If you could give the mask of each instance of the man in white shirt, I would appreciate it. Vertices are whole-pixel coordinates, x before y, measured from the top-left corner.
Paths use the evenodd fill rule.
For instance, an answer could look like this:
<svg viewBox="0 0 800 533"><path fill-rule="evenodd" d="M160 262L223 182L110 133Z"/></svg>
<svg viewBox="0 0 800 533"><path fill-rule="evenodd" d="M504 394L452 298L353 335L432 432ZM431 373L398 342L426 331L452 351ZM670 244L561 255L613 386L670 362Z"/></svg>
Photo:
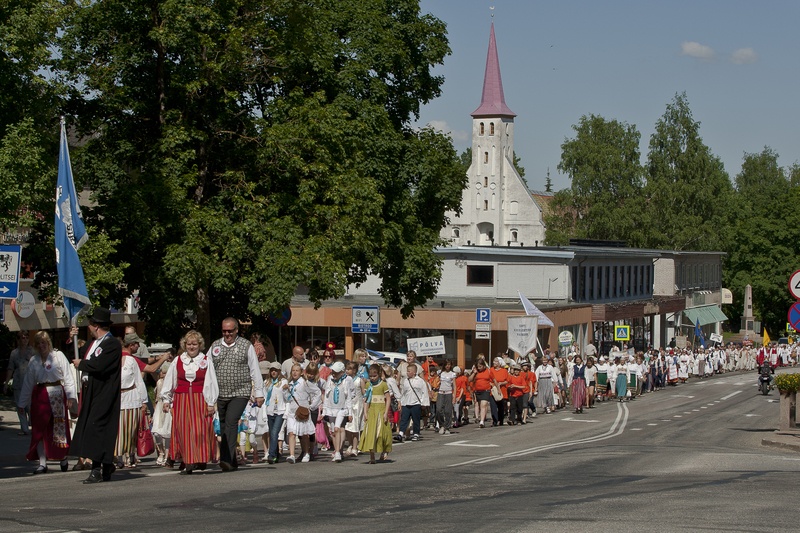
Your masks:
<svg viewBox="0 0 800 533"><path fill-rule="evenodd" d="M402 406L401 413L401 417L399 429L402 440L410 420L412 423L412 432L411 441L419 441L420 424L422 408L430 405L429 391L427 382L417 375L417 365L413 364L408 364L406 370L406 375L401 380L399 387L401 395L400 402Z"/></svg>
<svg viewBox="0 0 800 533"><path fill-rule="evenodd" d="M288 378L291 373L291 369L294 364L299 364L304 370L309 362L305 358L305 350L300 346L294 346L292 353L292 357L283 362L281 366L282 374Z"/></svg>

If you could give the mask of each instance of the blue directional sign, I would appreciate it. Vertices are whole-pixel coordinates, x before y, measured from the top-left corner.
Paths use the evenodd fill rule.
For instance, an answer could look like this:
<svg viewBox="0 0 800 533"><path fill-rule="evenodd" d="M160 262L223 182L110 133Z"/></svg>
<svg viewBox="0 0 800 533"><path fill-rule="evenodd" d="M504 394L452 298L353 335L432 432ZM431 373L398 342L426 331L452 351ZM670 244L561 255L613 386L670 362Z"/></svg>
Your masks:
<svg viewBox="0 0 800 533"><path fill-rule="evenodd" d="M476 308L476 323L491 323L491 308Z"/></svg>
<svg viewBox="0 0 800 533"><path fill-rule="evenodd" d="M788 312L788 321L795 330L800 330L800 302L795 302L790 308Z"/></svg>
<svg viewBox="0 0 800 533"><path fill-rule="evenodd" d="M376 306L352 306L352 333L366 333L370 334L379 333L380 329L379 312L379 308Z"/></svg>
<svg viewBox="0 0 800 533"><path fill-rule="evenodd" d="M19 292L19 285L21 261L21 245L0 245L0 299L16 299Z"/></svg>

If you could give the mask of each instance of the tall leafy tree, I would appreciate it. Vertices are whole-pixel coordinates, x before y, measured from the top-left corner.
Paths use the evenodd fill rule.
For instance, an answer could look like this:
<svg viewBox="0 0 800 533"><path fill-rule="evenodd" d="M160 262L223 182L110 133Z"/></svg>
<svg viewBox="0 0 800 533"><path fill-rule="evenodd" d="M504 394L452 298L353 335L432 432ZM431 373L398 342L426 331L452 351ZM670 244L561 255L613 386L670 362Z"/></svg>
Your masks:
<svg viewBox="0 0 800 533"><path fill-rule="evenodd" d="M654 248L666 248L678 250L724 250L731 206L732 185L720 159L704 144L699 131L701 124L693 119L686 93L675 96L672 102L668 104L665 113L656 123L655 131L651 137L647 162L647 184L644 191L649 203L646 208L648 233L645 245Z"/></svg>
<svg viewBox="0 0 800 533"><path fill-rule="evenodd" d="M634 126L594 115L580 117L579 124L573 126L576 136L562 143L562 156L558 168L572 179L570 188L556 194L553 201L552 212L546 219L547 232L546 237L548 244L564 244L570 238L581 238L607 240L626 240L630 246L641 245L642 239L641 215L643 208L643 171L640 161L639 144L640 134Z"/></svg>
<svg viewBox="0 0 800 533"><path fill-rule="evenodd" d="M761 153L745 154L741 172L736 176L735 183L736 187L731 236L724 270L726 286L732 289L736 304L729 311L733 320L739 314L745 286L749 284L753 287L754 316L760 317L769 331L774 335L785 328L786 312L793 301L786 288L787 279L797 267L798 244L800 240L800 218L795 207L800 199L800 187L791 183L790 178L792 171L779 166L777 153L766 146Z"/></svg>
<svg viewBox="0 0 800 533"><path fill-rule="evenodd" d="M407 315L434 295L440 278L440 262L433 253L446 210L458 210L465 179L450 139L431 130L414 131L410 125L421 105L440 94L442 80L430 72L449 52L443 22L421 13L416 0L370 0L359 2L280 0L233 0L224 3L190 0L107 0L82 5L65 35L62 67L73 76L74 106L84 133L93 135L79 164L92 179L98 205L92 215L119 244L114 259L133 264L125 276L128 288L139 288L143 312L155 334L172 335L189 309L203 332L225 315L262 316L285 308L299 288L314 303L344 295L347 285L361 283L373 272L382 278L380 295Z"/></svg>

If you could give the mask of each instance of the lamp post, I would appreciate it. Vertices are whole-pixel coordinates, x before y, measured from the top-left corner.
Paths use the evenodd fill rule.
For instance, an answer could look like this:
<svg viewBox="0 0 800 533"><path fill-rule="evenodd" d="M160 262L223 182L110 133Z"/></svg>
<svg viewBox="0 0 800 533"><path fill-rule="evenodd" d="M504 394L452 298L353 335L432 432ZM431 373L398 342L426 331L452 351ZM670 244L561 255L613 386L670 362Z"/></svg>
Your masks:
<svg viewBox="0 0 800 533"><path fill-rule="evenodd" d="M553 282L558 280L558 277L554 278L549 278L548 289L548 299L547 297L548 302L550 301L551 287L552 282Z"/></svg>

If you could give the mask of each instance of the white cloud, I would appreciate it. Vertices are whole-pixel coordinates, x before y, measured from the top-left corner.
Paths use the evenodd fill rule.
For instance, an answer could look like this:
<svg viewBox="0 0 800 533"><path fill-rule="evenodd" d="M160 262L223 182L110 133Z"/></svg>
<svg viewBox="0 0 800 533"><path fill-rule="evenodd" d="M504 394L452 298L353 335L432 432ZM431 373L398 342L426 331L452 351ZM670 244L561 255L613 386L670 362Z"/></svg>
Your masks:
<svg viewBox="0 0 800 533"><path fill-rule="evenodd" d="M758 56L756 52L751 48L741 48L733 52L731 56L731 61L736 64L749 64L754 63L758 60Z"/></svg>
<svg viewBox="0 0 800 533"><path fill-rule="evenodd" d="M681 45L682 55L704 60L712 60L715 55L715 51L710 47L697 42L685 41Z"/></svg>
<svg viewBox="0 0 800 533"><path fill-rule="evenodd" d="M427 126L431 126L434 130L449 134L455 142L462 142L469 139L469 135L466 131L460 130L454 130L450 127L446 121L438 120L433 120L428 122Z"/></svg>

